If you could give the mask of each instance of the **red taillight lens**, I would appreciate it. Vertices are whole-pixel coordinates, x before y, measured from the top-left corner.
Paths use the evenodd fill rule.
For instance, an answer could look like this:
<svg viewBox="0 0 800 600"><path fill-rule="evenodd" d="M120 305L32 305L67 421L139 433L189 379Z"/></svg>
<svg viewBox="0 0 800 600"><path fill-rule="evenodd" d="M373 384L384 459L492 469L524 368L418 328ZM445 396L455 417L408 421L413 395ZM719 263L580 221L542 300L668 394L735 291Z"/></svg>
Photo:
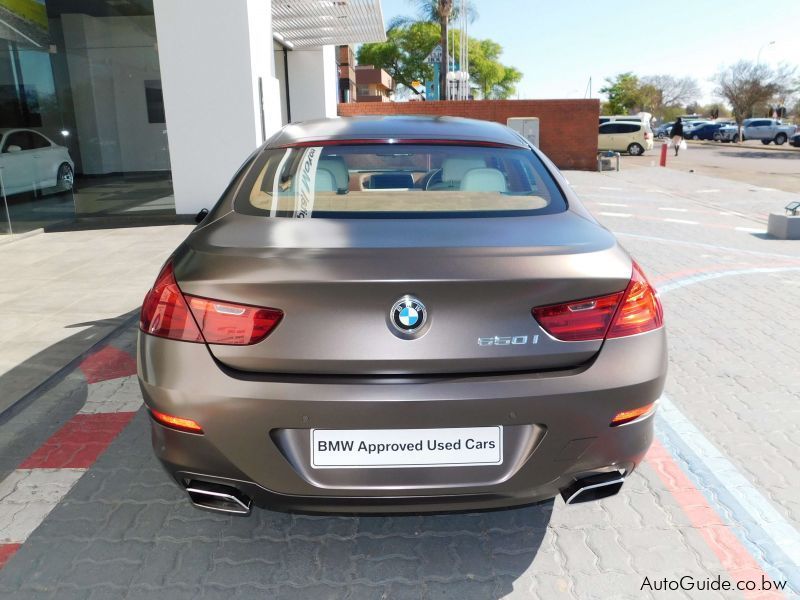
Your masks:
<svg viewBox="0 0 800 600"><path fill-rule="evenodd" d="M140 329L144 332L155 336L190 342L203 342L203 337L175 280L171 263L168 263L161 271L152 289L147 293L142 306L140 318Z"/></svg>
<svg viewBox="0 0 800 600"><path fill-rule="evenodd" d="M190 309L201 329L204 338L210 344L241 345L247 345L259 342L266 338L277 325L283 317L283 312L276 309L256 307L219 301L215 300L186 295Z"/></svg>
<svg viewBox="0 0 800 600"><path fill-rule="evenodd" d="M557 339L565 341L585 341L603 339L607 331L622 296L623 291L610 295L568 303L534 308L532 312L539 324L551 335Z"/></svg>
<svg viewBox="0 0 800 600"><path fill-rule="evenodd" d="M587 341L628 336L656 329L663 325L663 310L655 292L638 266L634 261L631 280L625 291L599 297L555 305L533 308L532 314L543 329L556 339L564 341Z"/></svg>
<svg viewBox="0 0 800 600"><path fill-rule="evenodd" d="M655 291L638 265L634 261L631 281L626 290L624 299L607 334L607 338L615 338L633 335L657 329L663 325L663 309Z"/></svg>
<svg viewBox="0 0 800 600"><path fill-rule="evenodd" d="M282 319L283 312L277 309L257 307L187 295L181 292L174 277L172 264L168 263L162 270L153 287L146 296L142 306L139 329L149 334L170 339L193 342L206 342L210 344L241 345L255 344L266 338Z"/></svg>

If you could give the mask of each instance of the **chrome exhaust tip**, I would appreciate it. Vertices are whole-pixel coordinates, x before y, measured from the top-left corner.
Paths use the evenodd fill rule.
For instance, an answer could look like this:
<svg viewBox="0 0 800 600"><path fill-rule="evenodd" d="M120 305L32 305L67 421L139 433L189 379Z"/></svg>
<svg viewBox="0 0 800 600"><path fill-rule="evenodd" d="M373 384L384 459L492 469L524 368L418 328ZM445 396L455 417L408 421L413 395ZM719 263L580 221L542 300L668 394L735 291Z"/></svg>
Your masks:
<svg viewBox="0 0 800 600"><path fill-rule="evenodd" d="M187 485L186 490L193 505L199 508L216 512L246 516L251 513L251 499L237 489L226 485L194 480L190 480Z"/></svg>
<svg viewBox="0 0 800 600"><path fill-rule="evenodd" d="M618 471L594 474L589 476L583 477L575 481L569 486L561 490L561 495L566 504L574 504L603 499L617 494L620 490L624 482L624 475Z"/></svg>

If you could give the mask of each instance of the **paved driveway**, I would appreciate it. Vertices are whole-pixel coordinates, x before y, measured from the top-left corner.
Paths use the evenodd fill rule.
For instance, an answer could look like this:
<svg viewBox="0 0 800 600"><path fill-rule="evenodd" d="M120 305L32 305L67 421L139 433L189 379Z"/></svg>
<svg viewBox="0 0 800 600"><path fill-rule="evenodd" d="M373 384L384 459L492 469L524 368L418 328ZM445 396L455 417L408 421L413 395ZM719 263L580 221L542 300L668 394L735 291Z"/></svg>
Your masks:
<svg viewBox="0 0 800 600"><path fill-rule="evenodd" d="M3 419L0 459L0 555L8 560L0 573L0 596L12 598L456 598L460 600L502 598L769 598L790 596L792 591L762 591L767 583L788 580L800 592L800 386L797 381L800 328L796 305L800 292L800 243L764 239L764 211L786 200L779 192L751 191L744 185L708 179L682 180L672 170L638 170L614 174L570 173L569 178L596 216L614 232L646 270L662 293L670 334L671 370L657 420L657 440L644 463L615 498L567 508L560 499L536 506L502 511L448 515L318 517L257 510L249 519L221 516L193 509L152 458L147 423L133 375L133 329L127 328L73 372ZM699 590L717 580L752 589L743 591ZM692 589L664 591L682 578Z"/></svg>

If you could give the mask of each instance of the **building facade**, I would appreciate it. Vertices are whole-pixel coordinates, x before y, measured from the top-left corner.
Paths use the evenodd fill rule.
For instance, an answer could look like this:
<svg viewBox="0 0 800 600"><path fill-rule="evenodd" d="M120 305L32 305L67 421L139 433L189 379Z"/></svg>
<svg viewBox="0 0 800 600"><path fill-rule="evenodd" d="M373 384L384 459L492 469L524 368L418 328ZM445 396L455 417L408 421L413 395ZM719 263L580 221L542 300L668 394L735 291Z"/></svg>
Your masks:
<svg viewBox="0 0 800 600"><path fill-rule="evenodd" d="M391 76L383 69L370 65L357 65L355 69L356 88L357 92L356 97L356 102L389 102L394 92L394 82Z"/></svg>
<svg viewBox="0 0 800 600"><path fill-rule="evenodd" d="M335 45L385 40L380 0L353 0L325 3L307 0L0 0L0 233L24 231L75 218L190 215L214 203L241 162L285 123L336 115L339 83Z"/></svg>

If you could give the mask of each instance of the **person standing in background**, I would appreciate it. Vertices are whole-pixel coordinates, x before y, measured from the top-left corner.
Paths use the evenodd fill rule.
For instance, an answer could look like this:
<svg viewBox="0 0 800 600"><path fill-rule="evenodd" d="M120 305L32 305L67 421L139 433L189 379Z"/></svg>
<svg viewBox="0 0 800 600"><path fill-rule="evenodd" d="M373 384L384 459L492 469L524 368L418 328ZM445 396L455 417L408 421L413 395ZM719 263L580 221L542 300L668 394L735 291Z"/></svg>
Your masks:
<svg viewBox="0 0 800 600"><path fill-rule="evenodd" d="M683 140L683 126L682 121L680 117L678 117L673 125L670 133L675 150L675 156L678 156L680 145Z"/></svg>

